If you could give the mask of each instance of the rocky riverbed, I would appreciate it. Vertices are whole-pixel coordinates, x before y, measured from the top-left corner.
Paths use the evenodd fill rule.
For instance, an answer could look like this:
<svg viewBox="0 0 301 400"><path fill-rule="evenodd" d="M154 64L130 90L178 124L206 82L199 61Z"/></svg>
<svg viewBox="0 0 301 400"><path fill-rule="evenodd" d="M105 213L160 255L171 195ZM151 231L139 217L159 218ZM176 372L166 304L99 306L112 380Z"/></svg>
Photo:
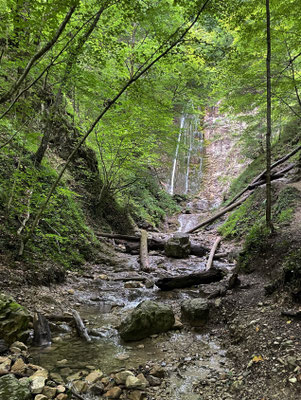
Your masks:
<svg viewBox="0 0 301 400"><path fill-rule="evenodd" d="M9 290L2 287L2 291L12 293L17 300L31 311L36 308L47 316L61 315L66 317L51 323L52 345L42 348L29 347L26 354L11 352L3 355L11 360L8 371L18 378L21 378L11 370L23 362L43 368L48 374L44 382L45 386L54 387L63 386L70 395L70 389L83 399L115 398L126 399L188 399L192 400L269 399L297 399L301 384L300 321L281 316L281 309L291 306L284 294L278 297L266 298L264 292L265 279L255 275L242 276L240 285L218 296L219 283L163 292L153 285L155 279L169 275L188 273L204 267L204 260L192 256L185 260L172 260L157 252L151 253L152 272L141 272L136 257L122 253L121 248L119 254L103 265L87 265L84 272L69 272L65 284L48 287L36 287L12 284ZM170 331L152 335L139 341L124 342L120 337L117 328L122 320L143 300L150 300L170 307L175 317L175 323ZM181 306L190 299L204 299L212 297L209 301L209 315L204 325L194 326L183 318ZM89 344L78 338L70 321L72 309L76 309L84 320L92 340ZM47 396L43 388L41 393L32 393L30 398L41 400ZM215 262L216 267L232 270L231 263ZM116 376L121 373L131 376L121 382ZM93 383L87 382L88 377L93 372L97 378ZM208 245L214 237L209 235L201 241ZM63 399L57 388L52 398ZM90 388L95 384L97 393Z"/></svg>

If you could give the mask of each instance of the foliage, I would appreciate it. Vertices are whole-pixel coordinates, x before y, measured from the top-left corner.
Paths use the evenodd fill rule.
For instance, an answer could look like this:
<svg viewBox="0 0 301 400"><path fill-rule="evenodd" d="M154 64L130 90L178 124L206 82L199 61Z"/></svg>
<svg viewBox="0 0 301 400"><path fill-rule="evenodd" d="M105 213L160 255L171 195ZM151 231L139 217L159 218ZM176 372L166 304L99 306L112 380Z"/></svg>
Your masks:
<svg viewBox="0 0 301 400"><path fill-rule="evenodd" d="M41 220L33 241L29 245L25 252L24 257L28 262L38 265L40 261L52 261L63 265L67 268L80 266L92 257L92 246L96 244L96 240L92 232L86 224L80 204L79 196L62 183L58 188L46 212ZM1 163L4 167L1 171L1 213L6 213L7 217L4 222L4 227L9 239L20 228L28 212L29 219L24 229L28 229L28 225L33 218L43 198L45 191L52 183L56 176L56 171L47 165L38 170L33 165L27 153L19 161L19 168L12 170L9 157L11 150L5 154L1 154ZM15 248L16 254L19 244L19 240L17 235L10 245L10 249ZM4 242L1 247L5 246Z"/></svg>
<svg viewBox="0 0 301 400"><path fill-rule="evenodd" d="M180 210L176 202L166 191L159 187L159 185L155 177L149 176L145 176L143 180L139 180L136 184L131 187L128 192L128 207L133 217L138 223L143 224L144 221L153 226L158 226L163 220L166 215L170 215Z"/></svg>

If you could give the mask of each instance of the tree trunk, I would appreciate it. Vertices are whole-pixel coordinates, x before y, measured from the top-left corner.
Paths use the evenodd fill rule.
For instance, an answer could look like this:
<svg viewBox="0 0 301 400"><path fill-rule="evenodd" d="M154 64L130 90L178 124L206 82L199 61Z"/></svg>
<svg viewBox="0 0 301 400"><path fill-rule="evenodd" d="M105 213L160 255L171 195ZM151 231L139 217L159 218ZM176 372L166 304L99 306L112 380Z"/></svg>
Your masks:
<svg viewBox="0 0 301 400"><path fill-rule="evenodd" d="M271 106L271 42L270 19L270 4L269 0L266 0L266 15L267 35L266 39L267 45L266 70L267 92L267 117L266 124L267 122L266 139L266 225L270 232L273 230L271 211L272 209L271 178L271 135L272 131Z"/></svg>
<svg viewBox="0 0 301 400"><path fill-rule="evenodd" d="M185 288L193 286L193 285L206 284L219 281L224 277L225 273L219 269L211 268L210 270L198 273L181 276L164 278L157 281L155 283L156 286L165 291L181 288Z"/></svg>
<svg viewBox="0 0 301 400"><path fill-rule="evenodd" d="M147 231L143 230L141 230L140 245L140 263L142 271L148 272L150 270L148 252L148 244Z"/></svg>
<svg viewBox="0 0 301 400"><path fill-rule="evenodd" d="M217 238L211 250L207 263L206 267L206 271L210 270L211 266L212 268L214 256L218 246L222 239L220 236L219 238Z"/></svg>

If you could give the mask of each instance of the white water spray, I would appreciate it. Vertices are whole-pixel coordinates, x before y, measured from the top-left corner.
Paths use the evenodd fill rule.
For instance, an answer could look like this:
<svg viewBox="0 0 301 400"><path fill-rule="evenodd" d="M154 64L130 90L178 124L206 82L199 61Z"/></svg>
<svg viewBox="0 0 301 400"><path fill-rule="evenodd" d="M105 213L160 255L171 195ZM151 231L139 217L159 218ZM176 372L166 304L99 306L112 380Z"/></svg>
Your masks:
<svg viewBox="0 0 301 400"><path fill-rule="evenodd" d="M177 161L179 150L180 143L181 139L182 132L185 122L185 116L182 116L181 118L180 127L177 143L175 155L173 162L173 166L172 170L170 186L169 192L172 196L174 193L174 188L175 176Z"/></svg>

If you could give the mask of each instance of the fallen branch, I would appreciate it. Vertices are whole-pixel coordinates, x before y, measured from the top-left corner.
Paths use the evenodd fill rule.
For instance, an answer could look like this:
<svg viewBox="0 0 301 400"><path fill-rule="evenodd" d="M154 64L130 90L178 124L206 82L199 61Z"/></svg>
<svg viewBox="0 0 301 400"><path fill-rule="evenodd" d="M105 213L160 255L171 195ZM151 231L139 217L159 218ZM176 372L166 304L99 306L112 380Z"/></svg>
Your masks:
<svg viewBox="0 0 301 400"><path fill-rule="evenodd" d="M95 236L99 237L103 237L128 241L139 242L140 240L140 236L134 236L118 234L112 234L100 232Z"/></svg>
<svg viewBox="0 0 301 400"><path fill-rule="evenodd" d="M79 314L76 310L71 310L75 323L76 329L80 337L84 339L88 342L92 341L91 340L90 336L89 336L86 328Z"/></svg>
<svg viewBox="0 0 301 400"><path fill-rule="evenodd" d="M193 228L186 232L188 233L192 233L199 229L200 228L214 221L228 212L242 204L252 193L251 191L249 194L244 197L240 200L233 204L223 209L219 212L213 216L205 220Z"/></svg>
<svg viewBox="0 0 301 400"><path fill-rule="evenodd" d="M160 279L154 283L155 285L164 291L172 290L174 289L190 287L194 285L204 284L208 284L214 282L222 280L225 274L221 269L217 269L213 267L210 270L198 273L191 274L183 276L171 277Z"/></svg>
<svg viewBox="0 0 301 400"><path fill-rule="evenodd" d="M264 170L264 171L254 178L252 182L245 188L234 197L228 205L229 206L232 204L245 193L249 190L251 186L257 183L255 182L261 181L264 176L265 176L266 172L266 170ZM299 151L301 150L301 145L300 145L288 154L277 161L271 165L271 169L273 169L277 167L279 165L283 163L293 156Z"/></svg>
<svg viewBox="0 0 301 400"><path fill-rule="evenodd" d="M300 319L301 321L301 310L297 311L283 311L282 310L281 315L291 317L289 318L293 318Z"/></svg>
<svg viewBox="0 0 301 400"><path fill-rule="evenodd" d="M143 230L141 230L140 245L140 264L142 271L148 272L150 270L148 252L148 244L147 231Z"/></svg>
<svg viewBox="0 0 301 400"><path fill-rule="evenodd" d="M210 270L211 266L212 268L214 256L218 246L220 243L222 239L221 237L218 237L215 242L211 250L206 266L206 271Z"/></svg>

